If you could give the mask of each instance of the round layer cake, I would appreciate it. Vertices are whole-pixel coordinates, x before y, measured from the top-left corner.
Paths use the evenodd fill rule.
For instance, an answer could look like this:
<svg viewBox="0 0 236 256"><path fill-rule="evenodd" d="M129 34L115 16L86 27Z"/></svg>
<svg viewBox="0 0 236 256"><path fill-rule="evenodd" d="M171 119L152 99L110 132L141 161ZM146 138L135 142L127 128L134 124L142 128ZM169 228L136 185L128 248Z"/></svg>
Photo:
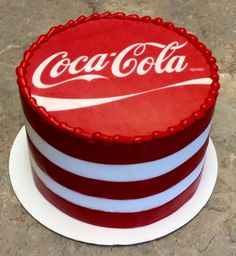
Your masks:
<svg viewBox="0 0 236 256"><path fill-rule="evenodd" d="M40 36L25 53L23 60L17 69L18 82L24 113L32 170L35 183L42 195L51 203L66 214L85 222L96 225L115 228L129 228L147 225L159 220L175 212L193 196L200 182L215 103L219 87L216 61L211 52L193 34L188 34L184 28L175 28L172 23L165 23L159 18L142 17L120 13L105 13L101 15L96 13L88 17L82 16L63 25L52 27L47 34Z"/></svg>

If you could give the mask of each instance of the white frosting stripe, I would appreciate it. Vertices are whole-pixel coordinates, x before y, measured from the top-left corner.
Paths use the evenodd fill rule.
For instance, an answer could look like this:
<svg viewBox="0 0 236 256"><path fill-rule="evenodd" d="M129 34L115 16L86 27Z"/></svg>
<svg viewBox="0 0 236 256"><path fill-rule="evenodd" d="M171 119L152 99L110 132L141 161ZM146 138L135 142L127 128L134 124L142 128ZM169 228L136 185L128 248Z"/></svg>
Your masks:
<svg viewBox="0 0 236 256"><path fill-rule="evenodd" d="M30 139L34 145L39 151L42 154L50 161L54 164L67 171L74 174L84 177L92 179L108 181L121 182L125 182L136 181L154 178L162 175L169 172L174 169L181 165L198 152L208 138L211 126L211 122L201 135L185 147L175 153L160 159L153 161L143 163L120 165L100 164L86 161L67 155L48 144L45 140L40 137L26 120L26 128L28 135Z"/></svg>
<svg viewBox="0 0 236 256"><path fill-rule="evenodd" d="M76 192L65 187L56 182L48 176L40 169L32 157L31 159L31 163L34 170L37 175L42 182L46 187L57 195L66 200L74 204L91 209L103 211L108 212L139 212L151 209L158 207L167 203L175 198L187 189L197 178L200 174L204 164L204 159L200 162L198 166L186 177L181 181L175 185L168 189L160 193L151 196L138 199L118 200L99 198L86 195Z"/></svg>

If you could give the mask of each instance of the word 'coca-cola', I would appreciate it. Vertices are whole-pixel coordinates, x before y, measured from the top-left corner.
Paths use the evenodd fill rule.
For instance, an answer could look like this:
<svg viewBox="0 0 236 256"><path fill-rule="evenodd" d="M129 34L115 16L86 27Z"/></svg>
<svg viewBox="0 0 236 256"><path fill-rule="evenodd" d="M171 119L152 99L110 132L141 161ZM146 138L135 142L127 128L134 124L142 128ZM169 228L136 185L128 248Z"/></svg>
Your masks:
<svg viewBox="0 0 236 256"><path fill-rule="evenodd" d="M83 55L73 60L68 57L69 53L66 51L57 52L46 59L37 67L32 76L32 81L35 87L42 89L49 88L75 80L83 80L90 81L99 78L107 79L109 78L99 73L110 65L111 74L114 76L119 78L128 76L134 73L141 76L146 74L152 70L158 74L164 73L181 72L188 66L185 55L176 55L177 50L183 48L187 43L180 44L177 42L173 42L167 45L165 45L153 42L147 42L145 43L136 43L129 46L124 49L119 53L111 52L113 53L100 53L90 57ZM146 56L145 53L148 47L153 47L163 49L155 56ZM44 83L42 80L42 76L46 70L51 78L57 78L57 82L53 83ZM60 80L60 76L64 75L67 71L68 79ZM53 65L54 66L49 68L50 65L53 61L57 63ZM109 59L114 56L113 60Z"/></svg>

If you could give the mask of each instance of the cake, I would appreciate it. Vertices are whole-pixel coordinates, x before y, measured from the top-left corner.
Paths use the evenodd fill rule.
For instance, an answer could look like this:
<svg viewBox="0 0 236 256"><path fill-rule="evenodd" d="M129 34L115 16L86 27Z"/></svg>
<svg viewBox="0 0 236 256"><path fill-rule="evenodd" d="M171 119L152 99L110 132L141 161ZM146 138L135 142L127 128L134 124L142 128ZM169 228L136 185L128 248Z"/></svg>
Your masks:
<svg viewBox="0 0 236 256"><path fill-rule="evenodd" d="M132 228L148 225L169 216L191 199L198 187L204 165L205 154L208 144L211 123L219 87L216 60L209 49L193 35L186 32L185 28L176 28L172 23L164 22L159 18L142 17L120 13L94 14L88 17L82 16L75 20L70 20L66 24L52 27L46 34L42 35L25 51L23 60L17 68L17 79L25 120L29 152L34 182L41 195L62 212L80 221L99 226L114 228Z"/></svg>

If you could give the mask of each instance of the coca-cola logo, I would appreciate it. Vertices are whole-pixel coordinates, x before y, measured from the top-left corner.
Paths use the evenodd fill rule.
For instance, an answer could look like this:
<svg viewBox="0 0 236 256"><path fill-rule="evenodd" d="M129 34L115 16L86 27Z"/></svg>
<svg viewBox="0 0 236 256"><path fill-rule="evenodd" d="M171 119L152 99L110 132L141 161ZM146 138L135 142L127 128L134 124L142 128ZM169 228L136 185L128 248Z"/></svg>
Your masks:
<svg viewBox="0 0 236 256"><path fill-rule="evenodd" d="M62 85L69 85L71 81L82 80L89 82L96 79L108 79L110 78L104 70L109 70L109 74L118 79L134 75L137 76L145 76L150 72L154 72L158 75L164 74L179 73L183 72L189 65L185 55L177 53L186 46L188 42L180 43L175 41L165 45L156 42L134 43L124 48L119 52L103 53L99 53L92 56L81 55L70 60L68 51L60 51L51 55L39 64L33 73L32 77L32 81L35 87L43 90ZM83 98L81 94L79 98L60 98L36 95L32 95L37 101L38 104L43 106L49 111L56 111L76 109L95 106L125 99L161 90L192 85L210 84L212 80L207 77L205 77L176 81L172 79L172 83L167 84L153 84L152 89L141 89L137 92L133 92L122 95L115 95L111 97L101 97ZM148 56L147 52L150 47L156 49L156 55ZM42 80L45 76L51 79Z"/></svg>
<svg viewBox="0 0 236 256"><path fill-rule="evenodd" d="M177 42L173 42L166 45L153 42L147 42L145 43L136 43L128 46L119 52L105 53L100 53L90 57L83 55L71 60L67 51L58 52L45 59L35 70L32 77L32 81L35 87L42 89L50 88L76 80L83 80L90 81L94 79L108 79L108 77L103 75L102 70L109 67L111 74L115 77L120 78L129 76L133 74L143 76L152 71L158 74L175 72L179 73L186 69L188 65L185 55L178 55L178 50L186 46L187 42L180 44ZM152 47L160 49L158 54L155 56L147 56L146 51L148 47ZM56 79L56 82L50 83L46 83L42 81L42 77L45 71L47 71L51 79ZM61 78L66 72L69 78L63 80ZM49 69L49 67L52 62L57 62ZM115 57L112 61L107 57Z"/></svg>

